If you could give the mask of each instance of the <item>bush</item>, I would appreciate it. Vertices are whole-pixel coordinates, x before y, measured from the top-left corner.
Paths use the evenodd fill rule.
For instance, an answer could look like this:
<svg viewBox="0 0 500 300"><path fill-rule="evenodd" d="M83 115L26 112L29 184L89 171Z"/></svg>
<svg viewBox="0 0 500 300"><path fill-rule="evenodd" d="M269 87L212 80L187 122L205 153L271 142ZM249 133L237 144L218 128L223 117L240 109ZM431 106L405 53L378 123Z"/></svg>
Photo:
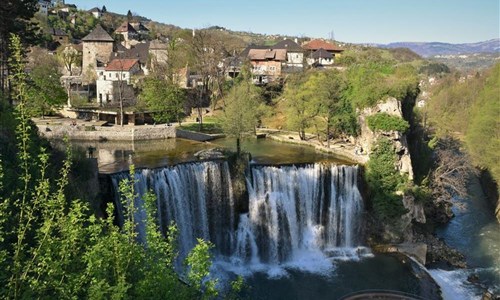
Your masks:
<svg viewBox="0 0 500 300"><path fill-rule="evenodd" d="M408 122L401 118L396 116L390 115L386 113L378 113L367 118L368 127L373 131L395 131L406 132L410 127Z"/></svg>
<svg viewBox="0 0 500 300"><path fill-rule="evenodd" d="M365 174L365 178L368 184L372 200L374 212L378 219L385 222L393 223L399 219L401 215L405 214L407 211L404 206L402 200L402 196L397 193L407 184L407 178L400 174L396 168L396 155L394 151L392 143L386 138L382 138L376 144L367 164L367 171Z"/></svg>

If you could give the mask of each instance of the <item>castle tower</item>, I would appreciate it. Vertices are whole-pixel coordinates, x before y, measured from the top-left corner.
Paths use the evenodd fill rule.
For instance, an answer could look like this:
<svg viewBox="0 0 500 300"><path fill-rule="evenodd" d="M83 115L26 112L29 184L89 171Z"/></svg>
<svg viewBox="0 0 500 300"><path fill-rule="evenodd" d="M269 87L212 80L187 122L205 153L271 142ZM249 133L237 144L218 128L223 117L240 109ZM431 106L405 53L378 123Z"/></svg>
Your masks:
<svg viewBox="0 0 500 300"><path fill-rule="evenodd" d="M89 34L82 39L83 45L82 68L82 73L85 74L90 69L96 72L96 68L108 63L110 59L111 54L113 51L113 45L114 39L100 26L102 25L97 25L95 29Z"/></svg>

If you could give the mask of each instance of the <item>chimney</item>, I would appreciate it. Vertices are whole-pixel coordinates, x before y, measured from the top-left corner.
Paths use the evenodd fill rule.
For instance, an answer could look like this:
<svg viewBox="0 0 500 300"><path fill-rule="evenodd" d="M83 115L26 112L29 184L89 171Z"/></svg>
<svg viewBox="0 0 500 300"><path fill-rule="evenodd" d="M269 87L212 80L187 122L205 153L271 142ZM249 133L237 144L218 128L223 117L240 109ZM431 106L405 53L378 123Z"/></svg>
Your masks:
<svg viewBox="0 0 500 300"><path fill-rule="evenodd" d="M299 44L298 43L298 39L296 38L294 39L295 43Z"/></svg>

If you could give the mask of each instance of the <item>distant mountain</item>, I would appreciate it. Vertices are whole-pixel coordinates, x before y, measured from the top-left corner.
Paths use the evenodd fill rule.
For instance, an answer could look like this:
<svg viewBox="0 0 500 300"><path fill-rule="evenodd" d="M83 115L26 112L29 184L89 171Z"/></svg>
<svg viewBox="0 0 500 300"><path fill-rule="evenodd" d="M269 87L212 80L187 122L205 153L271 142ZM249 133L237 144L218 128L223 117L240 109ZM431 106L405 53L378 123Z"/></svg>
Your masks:
<svg viewBox="0 0 500 300"><path fill-rule="evenodd" d="M407 48L424 57L429 57L439 55L469 54L472 53L500 53L500 39L493 39L491 40L474 43L455 44L436 42L399 42L387 44L378 44L377 47L390 48L401 48L399 47Z"/></svg>

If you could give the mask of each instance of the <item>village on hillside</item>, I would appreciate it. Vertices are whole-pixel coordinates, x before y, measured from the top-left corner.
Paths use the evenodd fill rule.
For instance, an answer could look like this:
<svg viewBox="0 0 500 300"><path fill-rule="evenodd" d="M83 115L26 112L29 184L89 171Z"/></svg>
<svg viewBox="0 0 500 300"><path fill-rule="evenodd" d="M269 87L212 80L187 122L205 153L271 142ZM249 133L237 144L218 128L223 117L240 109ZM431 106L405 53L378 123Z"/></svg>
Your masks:
<svg viewBox="0 0 500 300"><path fill-rule="evenodd" d="M157 24L129 14L125 17L108 12L105 7L82 11L72 4L66 4L64 0L40 0L38 16L42 20L46 19L57 27L44 27L45 34L51 36L46 48L54 54L59 55L64 64L61 68L61 83L67 92L68 100L62 111L63 116L80 119L102 121L108 124L126 124L135 125L156 123L149 108L137 104L143 80L153 73L168 77L181 88L187 91L189 101L185 105L186 116L193 111L199 111L200 115L211 111L210 98L219 95L223 81L237 77L244 65L250 66L253 84L261 86L281 82L289 74L300 72L312 68L332 68L336 59L345 51L332 41L317 39L308 40L282 37L272 44L245 44L240 42L235 45L218 38L223 35L223 29L214 29L192 30L189 36L182 37L159 33ZM87 26L92 25L88 33L81 30L83 17ZM193 52L195 57L187 58L181 52ZM64 29L69 28L82 36L72 35ZM118 109L125 110L122 121ZM148 22L155 28L149 28Z"/></svg>

